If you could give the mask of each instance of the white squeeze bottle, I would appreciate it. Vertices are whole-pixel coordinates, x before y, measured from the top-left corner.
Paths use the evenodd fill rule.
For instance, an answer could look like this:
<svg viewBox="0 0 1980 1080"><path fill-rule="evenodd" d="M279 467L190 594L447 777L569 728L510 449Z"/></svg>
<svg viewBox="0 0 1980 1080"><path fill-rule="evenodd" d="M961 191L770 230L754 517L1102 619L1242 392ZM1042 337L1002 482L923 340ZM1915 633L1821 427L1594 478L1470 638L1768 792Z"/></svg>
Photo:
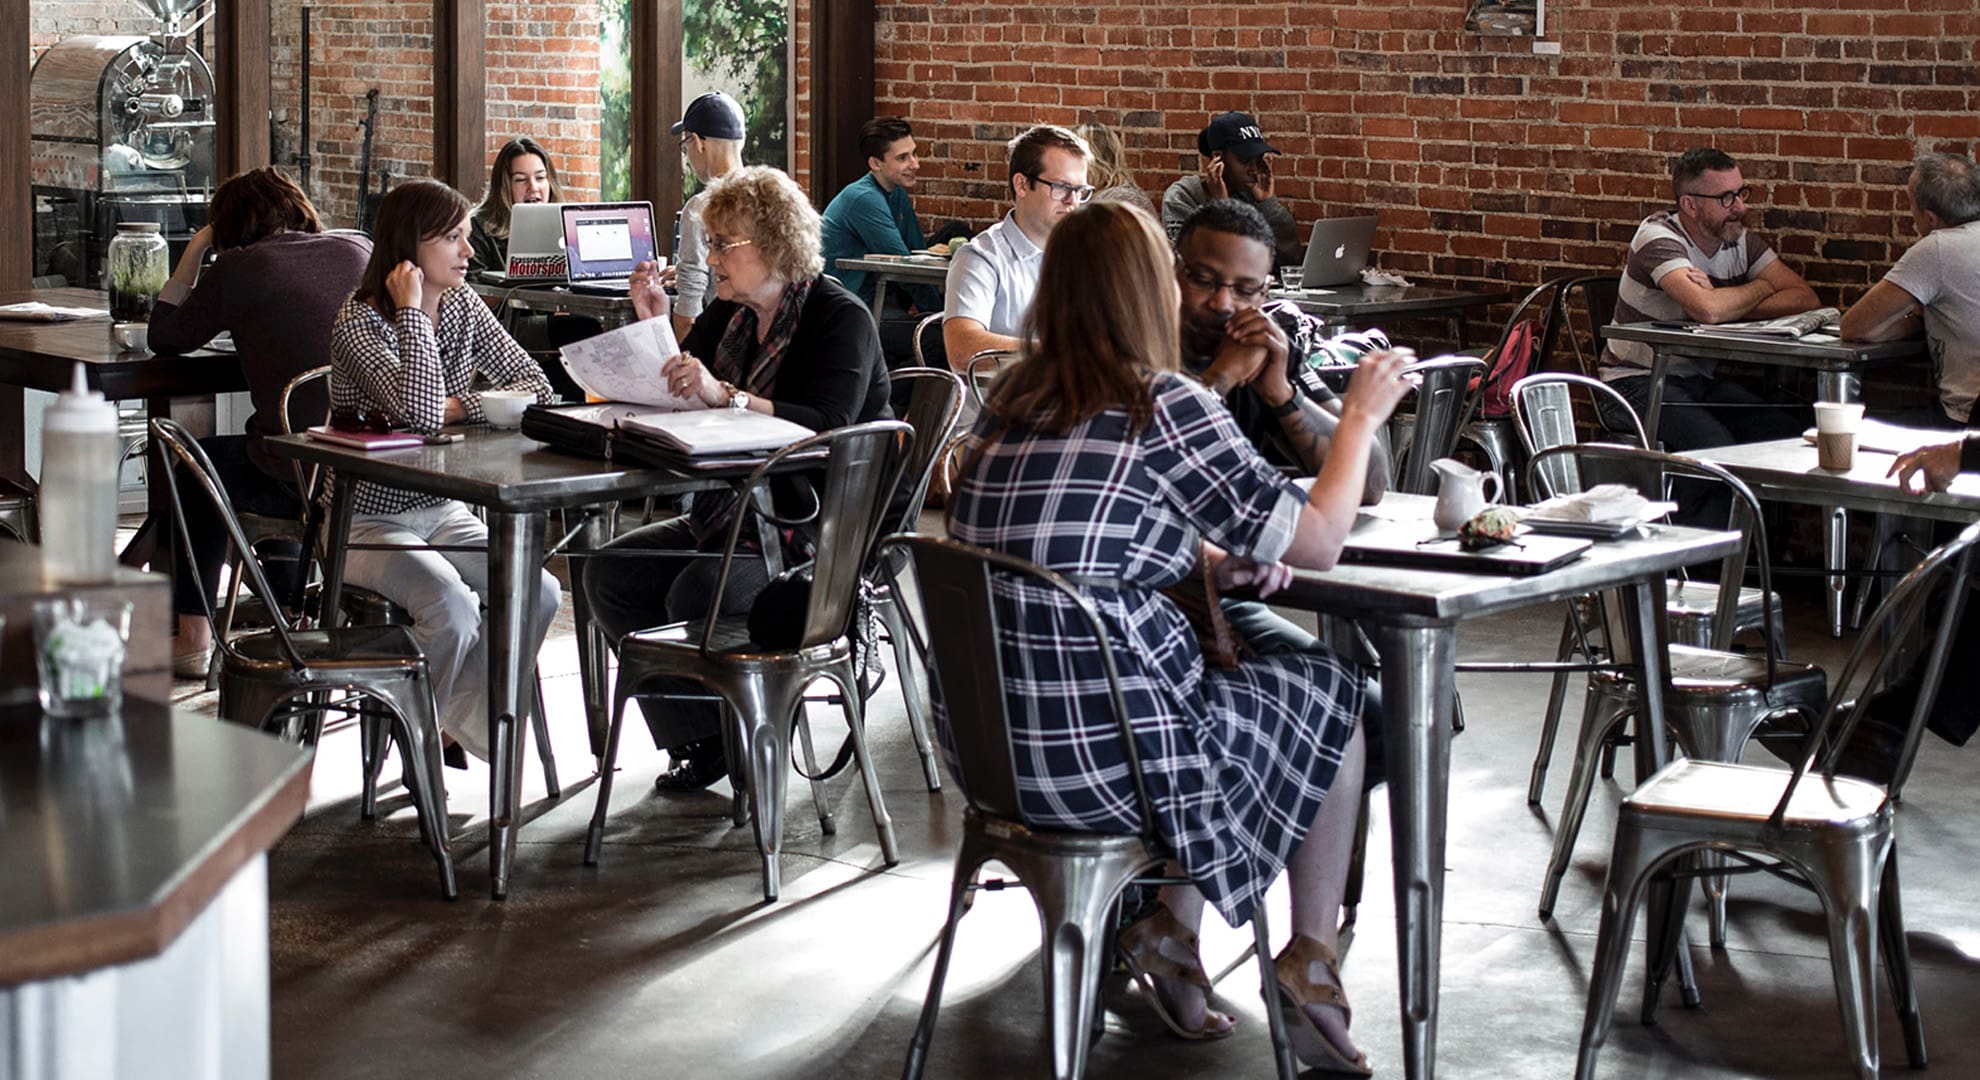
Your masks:
<svg viewBox="0 0 1980 1080"><path fill-rule="evenodd" d="M44 577L53 584L109 581L114 570L119 478L118 414L100 393L89 389L83 364L76 363L71 390L61 394L43 416L43 449L38 506L41 527Z"/></svg>

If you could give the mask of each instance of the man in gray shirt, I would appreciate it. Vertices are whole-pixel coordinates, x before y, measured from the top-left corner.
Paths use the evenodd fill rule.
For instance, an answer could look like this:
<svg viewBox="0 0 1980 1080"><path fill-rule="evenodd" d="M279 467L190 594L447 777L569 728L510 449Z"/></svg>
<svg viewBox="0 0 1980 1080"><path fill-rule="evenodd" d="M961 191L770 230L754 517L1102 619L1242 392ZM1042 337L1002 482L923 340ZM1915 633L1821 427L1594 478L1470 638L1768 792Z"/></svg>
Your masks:
<svg viewBox="0 0 1980 1080"><path fill-rule="evenodd" d="M1955 154L1930 153L1919 156L1907 186L1919 239L1884 278L1844 314L1841 327L1844 338L1873 341L1896 340L1924 334L1932 360L1938 405L1900 418L1916 426L1973 427L1975 399L1980 396L1980 173L1971 159Z"/></svg>
<svg viewBox="0 0 1980 1080"><path fill-rule="evenodd" d="M1243 112L1220 113L1199 133L1198 148L1205 161L1201 173L1178 180L1165 191L1161 207L1162 221L1173 244L1191 212L1205 203L1224 198L1234 198L1259 210L1274 234L1274 266L1301 265L1304 255L1293 216L1274 196L1271 157L1280 152L1268 143L1254 118Z"/></svg>
<svg viewBox="0 0 1980 1080"><path fill-rule="evenodd" d="M707 244L702 217L710 183L743 167L742 148L746 135L744 114L739 104L727 94L717 91L701 95L686 108L682 120L672 125L671 133L680 140L681 151L702 187L685 204L678 221L674 263L661 271L662 284L677 289L671 319L677 340L684 340L694 321L714 298L714 284L706 262Z"/></svg>

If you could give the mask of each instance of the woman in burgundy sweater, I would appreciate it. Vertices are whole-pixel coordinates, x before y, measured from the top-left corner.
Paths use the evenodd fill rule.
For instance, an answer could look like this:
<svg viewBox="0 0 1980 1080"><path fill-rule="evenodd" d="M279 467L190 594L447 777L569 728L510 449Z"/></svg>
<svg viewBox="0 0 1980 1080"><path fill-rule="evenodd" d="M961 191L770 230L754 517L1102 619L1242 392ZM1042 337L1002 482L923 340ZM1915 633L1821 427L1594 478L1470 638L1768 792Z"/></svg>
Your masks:
<svg viewBox="0 0 1980 1080"><path fill-rule="evenodd" d="M370 240L362 235L326 233L313 205L297 185L271 167L234 176L214 193L207 226L193 236L157 302L149 326L149 346L158 353L184 353L203 347L223 332L231 332L255 408L243 435L201 439L237 511L274 516L299 516L301 505L289 464L264 452L259 438L282 432L278 400L287 383L301 373L330 363L330 328L342 303L354 290L371 252ZM189 556L207 590L215 587L226 548L225 532L202 496L187 490L184 500L191 551L183 553L174 574L176 624L173 668L180 677L203 677L212 641L205 615L212 596L201 597L184 560ZM328 408L327 392L321 386L291 402L291 416L300 423L320 423ZM220 253L202 274L200 266L209 247Z"/></svg>

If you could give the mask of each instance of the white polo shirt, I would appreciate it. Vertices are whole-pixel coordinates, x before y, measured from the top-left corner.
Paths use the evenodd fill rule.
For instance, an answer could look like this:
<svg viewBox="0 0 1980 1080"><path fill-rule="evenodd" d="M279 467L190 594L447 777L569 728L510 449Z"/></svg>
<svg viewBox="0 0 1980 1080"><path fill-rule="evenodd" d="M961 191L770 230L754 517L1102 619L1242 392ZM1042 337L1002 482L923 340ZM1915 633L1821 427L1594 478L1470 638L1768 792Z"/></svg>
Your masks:
<svg viewBox="0 0 1980 1080"><path fill-rule="evenodd" d="M1023 320L1036 292L1043 251L1017 226L1012 212L974 237L953 258L946 278L944 320L961 317L977 320L988 332L1015 337L1020 336Z"/></svg>

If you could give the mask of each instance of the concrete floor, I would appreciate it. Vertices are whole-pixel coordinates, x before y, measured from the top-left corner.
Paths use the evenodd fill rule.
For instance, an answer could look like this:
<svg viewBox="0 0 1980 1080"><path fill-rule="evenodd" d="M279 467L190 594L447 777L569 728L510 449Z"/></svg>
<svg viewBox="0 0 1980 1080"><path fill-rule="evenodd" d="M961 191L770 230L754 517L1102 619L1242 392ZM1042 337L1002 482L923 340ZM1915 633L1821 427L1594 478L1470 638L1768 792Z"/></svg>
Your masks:
<svg viewBox="0 0 1980 1080"><path fill-rule="evenodd" d="M565 797L548 804L533 756L526 769L529 810L509 901L486 898L485 767L447 775L462 899L443 903L403 793L394 785L376 824L358 820L356 732L334 731L322 745L309 814L271 854L274 1067L279 1078L450 1077L873 1077L897 1075L918 1014L944 906L961 804L952 790L927 793L892 681L875 701L870 734L902 847L900 865L883 869L861 789L843 776L831 785L838 835L822 836L804 784L791 785L782 901L763 904L751 830L730 828L726 787L696 798L659 797L649 785L665 761L636 730L627 738L600 867L582 866L582 839L596 793L576 695L575 654L565 615L542 659ZM1600 785L1554 920L1540 922L1534 908L1570 763L1558 752L1544 810L1528 808L1523 796L1547 684L1537 676L1469 676L1460 680L1470 727L1455 741L1438 1062L1445 1077L1559 1077L1572 1074L1618 783ZM1819 910L1811 895L1762 876L1735 881L1728 951L1705 949L1702 911L1690 923L1705 1006L1685 1011L1671 994L1657 1028L1637 1024L1642 950L1636 949L1601 1074L1610 1077L1848 1076ZM1976 820L1971 758L1931 741L1900 814L1907 917L1935 1073L1944 1077L1980 1074L1980 1029L1962 1021L1980 1009L1980 944L1971 893L1980 844L1959 822ZM928 1073L932 1077L1045 1076L1036 921L1027 895L986 892L962 928ZM1253 968L1246 965L1219 986L1241 1027L1230 1041L1194 1045L1167 1035L1137 991L1110 985L1108 1035L1095 1046L1090 1076L1272 1076L1271 1055ZM1346 968L1357 1037L1382 1076L1401 1077L1386 809L1377 799L1360 933ZM1560 615L1550 606L1465 627L1459 643L1465 657L1530 658L1552 648ZM1841 657L1811 605L1793 612L1792 655L1836 665ZM1206 964L1216 970L1249 940L1211 918L1204 935ZM1880 978L1882 1054L1894 1072L1903 1068L1903 1043ZM836 717L819 708L815 726L829 746ZM186 706L211 708L211 698L184 684ZM1272 907L1279 939L1286 933L1283 891Z"/></svg>

